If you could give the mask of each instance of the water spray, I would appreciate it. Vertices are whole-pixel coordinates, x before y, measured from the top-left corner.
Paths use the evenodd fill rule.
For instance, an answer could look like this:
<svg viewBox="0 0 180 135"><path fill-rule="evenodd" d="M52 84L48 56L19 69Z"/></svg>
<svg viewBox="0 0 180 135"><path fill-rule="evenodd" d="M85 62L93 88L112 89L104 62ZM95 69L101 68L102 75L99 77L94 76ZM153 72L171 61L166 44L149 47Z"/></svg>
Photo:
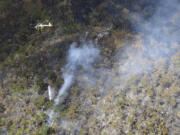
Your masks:
<svg viewBox="0 0 180 135"><path fill-rule="evenodd" d="M53 91L50 85L50 83L48 83L48 90L49 100L52 101L53 97Z"/></svg>

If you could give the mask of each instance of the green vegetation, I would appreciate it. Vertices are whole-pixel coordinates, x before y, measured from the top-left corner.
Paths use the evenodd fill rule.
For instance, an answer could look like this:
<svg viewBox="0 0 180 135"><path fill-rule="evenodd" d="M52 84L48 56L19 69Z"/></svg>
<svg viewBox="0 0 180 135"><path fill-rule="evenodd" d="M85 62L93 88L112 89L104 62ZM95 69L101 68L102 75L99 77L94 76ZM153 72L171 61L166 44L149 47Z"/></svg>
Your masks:
<svg viewBox="0 0 180 135"><path fill-rule="evenodd" d="M132 25L128 18L132 12L141 13L144 18L148 19L153 13L155 0L150 1L146 0L139 1L125 0L118 1L118 0L109 1L101 0L5 0L0 0L0 19L1 23L0 28L0 134L19 135L53 135L60 134L67 135L71 134L88 135L115 135L119 134L136 135L167 135L171 133L175 135L179 133L176 126L180 117L180 113L177 109L179 103L180 85L179 87L180 73L180 56L178 44L172 56L164 57L159 57L155 62L146 58L141 59L153 66L153 71L128 76L128 73L122 73L117 69L124 65L118 60L126 60L127 56L121 56L121 54L128 46L134 49L143 47L139 46L139 42L133 46L129 45L137 39L141 41L141 33L137 33L132 29ZM87 39L93 40L96 39L98 34L105 31L109 34L99 39L97 46L101 51L101 62L93 64L95 68L101 69L105 72L98 74L93 86L89 83L84 83L82 78L78 77L74 84L70 88L68 96L61 105L53 106L54 103L48 99L47 82L50 82L55 91L55 96L63 83L63 79L61 69L65 66L67 51L71 43L79 41L86 31L90 31ZM35 31L34 26L40 22L48 22L49 20L55 26L51 29L46 29L41 32ZM49 110L54 109L56 114L55 123L53 126L47 126ZM116 60L117 51L121 57Z"/></svg>

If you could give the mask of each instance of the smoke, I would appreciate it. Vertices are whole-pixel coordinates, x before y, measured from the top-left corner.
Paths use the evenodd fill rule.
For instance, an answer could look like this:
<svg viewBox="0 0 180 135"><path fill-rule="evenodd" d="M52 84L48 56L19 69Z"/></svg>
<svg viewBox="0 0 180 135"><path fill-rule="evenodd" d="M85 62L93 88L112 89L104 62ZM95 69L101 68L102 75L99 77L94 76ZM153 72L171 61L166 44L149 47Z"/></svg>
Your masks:
<svg viewBox="0 0 180 135"><path fill-rule="evenodd" d="M93 65L94 62L98 60L99 56L99 52L100 52L98 48L95 48L92 42L84 42L79 46L79 48L77 43L72 43L68 52L67 57L67 63L62 71L63 71L63 76L64 82L58 93L57 97L55 99L54 107L55 106L62 103L68 95L68 91L71 86L73 83L78 77L79 76L88 76L90 77L94 70ZM54 110L51 110L49 113L49 118L48 125L52 126L54 124L53 120L54 114ZM83 73L79 71L83 70Z"/></svg>
<svg viewBox="0 0 180 135"><path fill-rule="evenodd" d="M137 98L142 102L138 103L136 110L139 111L138 107L145 109L145 106L152 106L156 108L156 104L160 105L159 98L165 104L163 110L166 113L170 116L166 122L169 124L170 132L173 132L173 129L178 129L178 127L172 125L179 123L179 119L177 119L176 114L180 107L180 103L175 101L177 106L175 107L166 101L165 97L166 98L170 100L169 95L173 97L172 95L174 88L170 86L176 85L179 90L179 85L175 84L174 82L178 83L180 74L178 72L174 72L177 74L172 73L180 68L178 65L170 70L172 57L176 54L179 56L180 48L180 1L174 0L160 0L158 4L156 11L150 18L144 18L138 14L134 13L131 15L130 20L134 24L136 32L132 41L128 42L118 43L123 44L124 48L123 51L121 50L117 53L114 59L116 60L112 69L112 72L105 73L107 77L102 84L102 87L106 87L103 89L113 89L118 91L123 90L130 101L136 101ZM159 79L170 81L168 80L173 75L179 78L177 82L174 78L168 87L163 87ZM144 81L146 78L148 81L148 86L142 89L140 85L139 81ZM152 89L153 95L151 96L147 93L148 89ZM130 80L134 78L138 81L133 84ZM162 96L166 91L170 93L164 97ZM179 101L180 96L176 95L175 100ZM180 57L176 57L178 62ZM163 74L161 71L163 68ZM168 123L169 120L172 123ZM162 77L157 77L159 75ZM94 112L95 117L97 117ZM105 85L108 84L108 86Z"/></svg>
<svg viewBox="0 0 180 135"><path fill-rule="evenodd" d="M112 69L103 68L95 69L93 67L93 63L100 57L99 54L100 53L99 49L95 48L92 42L83 42L78 48L78 44L74 43L71 46L68 52L67 63L63 70L63 75L64 83L59 91L58 95L55 100L55 105L62 103L68 95L68 91L71 86L75 80L78 80L78 76L83 77L84 81L79 82L84 89L86 89L85 83L89 83L92 82L97 89L98 87L99 92L104 92L110 90L118 90L116 91L124 90L129 98L132 99L137 97L143 101L140 103L146 105L147 102L154 99L148 98L143 92L136 93L128 90L124 87L129 84L129 79L134 76L140 77L145 74L148 75L158 70L161 70L162 66L169 64L172 56L180 50L180 37L179 39L180 31L180 3L176 0L164 0L159 2L157 7L158 7L152 17L146 19L139 15L135 13L131 14L130 21L135 24L136 35L134 35L134 40L125 42L118 44L124 44L121 46L125 46L123 50L119 50L113 59L114 63L113 64ZM87 103L82 103L83 108L88 108ZM94 112L98 111L98 107ZM96 44L99 41L95 40ZM96 113L93 114L96 116ZM93 75L96 74L96 76Z"/></svg>
<svg viewBox="0 0 180 135"><path fill-rule="evenodd" d="M67 91L71 85L73 80L73 75L71 74L65 74L64 77L64 83L59 91L58 95L55 100L55 105L56 105L63 101L64 99L67 95Z"/></svg>
<svg viewBox="0 0 180 135"><path fill-rule="evenodd" d="M79 71L82 70L84 71L84 73L92 74L94 69L93 69L92 65L99 57L99 50L96 48L94 46L92 42L84 42L83 44L82 42L82 47L78 47L77 43L72 43L72 44L68 52L67 61L67 63L63 72L64 72L63 75L64 83L59 91L58 95L55 100L55 105L62 103L64 99L68 94L68 90L73 83L73 82L77 77L79 75Z"/></svg>
<svg viewBox="0 0 180 135"><path fill-rule="evenodd" d="M176 0L171 0L173 1L167 0L158 2L157 1L158 5L156 11L151 18L145 19L141 16L139 14L133 13L130 18L130 21L135 25L134 29L136 30L137 34L134 41L129 45L131 47L126 48L121 56L126 58L125 60L123 59L119 60L119 65L121 65L117 67L120 72L125 74L130 77L136 74L148 72L152 72L155 68L155 62L161 58L165 58L169 59L174 53L178 51L179 47L179 43L180 39L179 40L180 30L180 3ZM119 58L119 54L117 54L116 58Z"/></svg>
<svg viewBox="0 0 180 135"><path fill-rule="evenodd" d="M163 99L164 97L158 95L158 86L161 85L158 79L164 79L163 77L168 75L172 76L172 73L167 73L161 74L162 77L152 77L158 75L158 71L165 70L162 72L170 72L169 68L170 66L172 56L180 51L180 37L179 39L180 31L180 3L176 0L164 0L158 2L157 8L154 14L149 18L144 18L138 14L132 13L130 20L134 24L136 33L131 41L126 41L126 38L120 42L120 46L124 46L123 50L117 50L117 53L114 58L110 58L114 61L112 69L101 68L95 71L99 78L95 79L101 82L96 85L97 91L101 92L113 90L117 91L117 93L121 90L125 92L129 100L136 102L137 98L142 101L138 104L136 110L139 111L138 108L143 108L150 105L156 108L156 104L160 105L158 99L159 98L168 104L164 107L164 111L168 113L172 116L176 116L172 106L170 105ZM149 85L143 89L138 81L145 81L146 78L149 82L148 81ZM93 117L97 118L96 112L100 112L98 117L101 117L103 110L99 111L101 109L97 107L94 111ZM82 108L86 108L86 112L88 109L87 105L91 106L87 103L83 102L82 104ZM130 81L133 77L138 80L137 83L132 84ZM152 89L153 93L153 97L147 94L149 89ZM171 70L176 70L175 68ZM101 122L101 118L99 121ZM100 98L103 99L103 97Z"/></svg>

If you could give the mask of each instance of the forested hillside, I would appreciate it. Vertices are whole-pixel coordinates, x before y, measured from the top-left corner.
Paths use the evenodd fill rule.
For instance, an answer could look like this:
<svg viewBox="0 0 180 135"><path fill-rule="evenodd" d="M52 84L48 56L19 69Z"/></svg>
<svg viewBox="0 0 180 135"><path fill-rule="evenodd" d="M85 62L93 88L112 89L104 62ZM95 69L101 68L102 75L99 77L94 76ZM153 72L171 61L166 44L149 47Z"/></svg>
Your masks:
<svg viewBox="0 0 180 135"><path fill-rule="evenodd" d="M3 135L179 135L180 131L180 41L179 37L180 33L180 0L172 0L105 0L0 0L0 111L0 134ZM53 27L46 27L41 30L34 29L38 23L47 24L52 23Z"/></svg>

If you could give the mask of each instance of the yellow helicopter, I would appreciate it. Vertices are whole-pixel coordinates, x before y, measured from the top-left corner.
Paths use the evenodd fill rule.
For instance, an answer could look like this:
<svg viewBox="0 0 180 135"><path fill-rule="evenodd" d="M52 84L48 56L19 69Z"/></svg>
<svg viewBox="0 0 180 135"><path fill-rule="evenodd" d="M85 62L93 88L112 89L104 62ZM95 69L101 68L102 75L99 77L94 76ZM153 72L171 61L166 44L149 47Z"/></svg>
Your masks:
<svg viewBox="0 0 180 135"><path fill-rule="evenodd" d="M52 23L49 22L48 24L42 23L38 23L35 27L36 30L41 32L45 27L53 27Z"/></svg>

